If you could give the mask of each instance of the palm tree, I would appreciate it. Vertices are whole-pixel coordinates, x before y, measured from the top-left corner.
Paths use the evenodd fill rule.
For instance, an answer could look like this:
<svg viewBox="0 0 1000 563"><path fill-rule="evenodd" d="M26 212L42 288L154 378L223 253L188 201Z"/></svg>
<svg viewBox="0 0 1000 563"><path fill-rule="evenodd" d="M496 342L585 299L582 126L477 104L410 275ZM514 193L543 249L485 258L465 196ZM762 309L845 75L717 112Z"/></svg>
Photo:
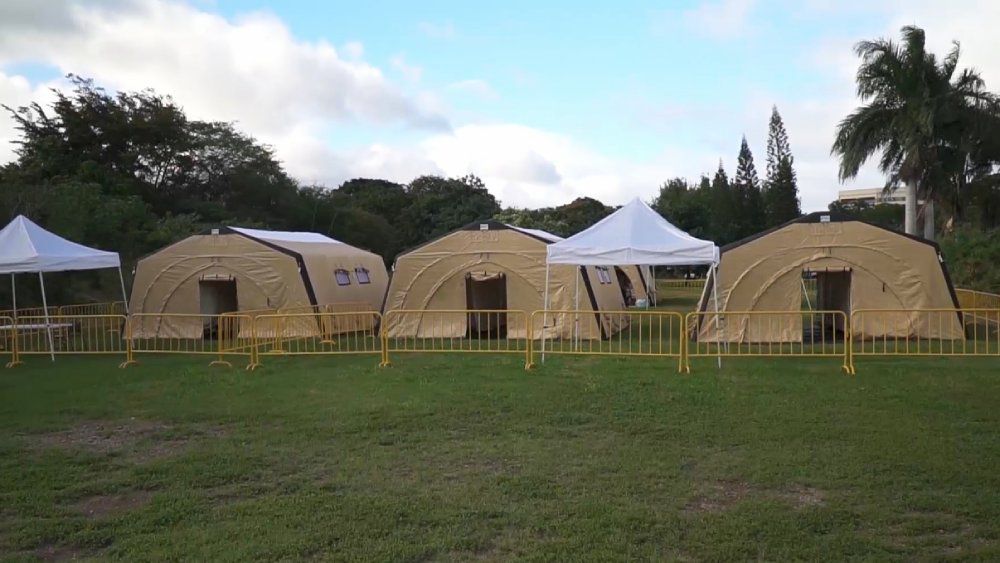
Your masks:
<svg viewBox="0 0 1000 563"><path fill-rule="evenodd" d="M942 178L954 174L959 162L964 163L968 136L973 127L977 111L993 103L993 96L984 90L983 79L975 72L966 68L956 75L960 51L957 41L940 64L934 54L926 51L924 31L916 26L902 27L902 44L885 39L859 42L854 49L862 61L857 73L857 93L863 104L839 123L832 152L840 157L840 180L855 177L863 163L880 152L880 169L888 176L887 189L902 182L906 187L905 232L916 235L917 212L916 205L918 195L928 203L924 210L925 233L933 237L933 200L942 198L941 190L936 189Z"/></svg>

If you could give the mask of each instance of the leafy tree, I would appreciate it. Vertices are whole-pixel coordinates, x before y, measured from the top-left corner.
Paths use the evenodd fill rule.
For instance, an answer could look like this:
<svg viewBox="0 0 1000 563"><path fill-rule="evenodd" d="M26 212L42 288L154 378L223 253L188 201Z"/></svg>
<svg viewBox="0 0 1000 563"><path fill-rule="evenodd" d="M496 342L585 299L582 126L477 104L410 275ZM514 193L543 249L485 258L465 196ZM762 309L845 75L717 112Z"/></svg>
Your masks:
<svg viewBox="0 0 1000 563"><path fill-rule="evenodd" d="M952 232L943 237L940 243L942 252L946 259L953 282L956 286L1000 294L1000 229L982 229L969 225L960 225Z"/></svg>
<svg viewBox="0 0 1000 563"><path fill-rule="evenodd" d="M796 218L801 215L795 171L793 167L794 160L790 148L787 134L781 117L776 107L773 107L769 125L769 131L767 143L767 175L763 191L766 222L767 227L779 225Z"/></svg>
<svg viewBox="0 0 1000 563"><path fill-rule="evenodd" d="M737 229L736 238L742 238L752 235L764 229L766 222L765 213L759 181L750 149L744 135L742 141L738 159L737 169L732 184L733 196L736 203L737 216L735 222Z"/></svg>
<svg viewBox="0 0 1000 563"><path fill-rule="evenodd" d="M705 238L712 237L709 231L710 211L710 184L707 176L702 176L700 186L689 185L687 181L682 178L675 178L663 184L656 199L650 204L654 209L669 221L679 228L697 237Z"/></svg>
<svg viewBox="0 0 1000 563"><path fill-rule="evenodd" d="M461 178L444 178L437 176L421 176L411 182L407 189L412 201L411 205L403 212L402 216L408 244L414 244L434 238L477 220L490 218L500 211L500 207L494 196L489 193L481 179L472 174Z"/></svg>
<svg viewBox="0 0 1000 563"><path fill-rule="evenodd" d="M995 105L994 97L984 90L983 80L969 68L957 73L960 52L958 44L939 62L935 55L926 51L924 30L914 26L902 27L902 44L885 39L859 42L855 48L862 61L857 74L857 93L864 104L842 120L838 126L832 152L840 157L840 176L842 180L856 176L862 164L878 153L880 169L888 176L887 188L901 182L906 185L909 199L915 204L917 197L946 202L950 200L942 192L950 188L941 179L962 173L970 143L967 137L975 128L974 124L987 108ZM916 228L915 220L907 220L907 228L912 234Z"/></svg>
<svg viewBox="0 0 1000 563"><path fill-rule="evenodd" d="M835 201L827 206L831 212L847 218L863 221L894 230L902 230L904 217L904 210L901 205L884 203L873 205L864 201L851 201L847 202Z"/></svg>

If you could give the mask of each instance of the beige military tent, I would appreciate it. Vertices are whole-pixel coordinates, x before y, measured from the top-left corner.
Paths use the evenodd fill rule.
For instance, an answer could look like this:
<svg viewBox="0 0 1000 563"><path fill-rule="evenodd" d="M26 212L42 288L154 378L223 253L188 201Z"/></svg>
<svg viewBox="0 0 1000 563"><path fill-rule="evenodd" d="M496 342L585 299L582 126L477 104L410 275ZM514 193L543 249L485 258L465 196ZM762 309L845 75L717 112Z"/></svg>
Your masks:
<svg viewBox="0 0 1000 563"><path fill-rule="evenodd" d="M892 309L909 311L932 308L957 308L957 299L938 247L933 242L863 222L821 212L807 215L775 228L724 247L718 269L719 308L723 311L779 311L824 310L843 311L849 320L853 311L861 309ZM766 316L740 315L729 313L717 327L715 314L699 316L698 337L699 341L758 342L801 342L803 338L802 315ZM861 326L853 326L855 339L887 336L962 339L964 335L960 315L944 323L941 316L913 313L859 315ZM714 297L709 282L699 304L699 311L715 312ZM813 299L803 298L812 283L816 287ZM839 320L833 330L843 331L845 327Z"/></svg>
<svg viewBox="0 0 1000 563"><path fill-rule="evenodd" d="M614 270L617 277L627 305L632 306L636 304L640 299L649 303L649 292L647 286L647 275L643 270L647 270L641 266L615 266Z"/></svg>
<svg viewBox="0 0 1000 563"><path fill-rule="evenodd" d="M283 312L342 311L379 311L388 281L387 271L380 256L315 233L289 232L226 227L184 239L140 260L136 268L129 310L133 313L155 314L155 317L141 315L134 321L133 336L199 338L206 327L203 319L171 315L215 315L238 312L253 315Z"/></svg>
<svg viewBox="0 0 1000 563"><path fill-rule="evenodd" d="M543 308L546 265L546 246L561 238L539 230L515 227L492 221L471 224L397 257L384 308L386 330L389 337L462 337L469 333L469 315L455 314L443 325L439 316L430 322L429 317L416 314L387 314L393 310L520 310L529 313ZM602 315L600 311L622 311L625 307L622 289L613 267L580 267L567 265L552 267L550 275L550 309L571 310L579 303L579 309L594 312L578 319L570 315L553 315L548 318L547 338L572 337L574 332L582 339L605 338L617 332L628 319L628 315ZM506 319L505 330L508 338L525 338L524 319ZM533 338L542 338L543 319L539 314L533 327Z"/></svg>

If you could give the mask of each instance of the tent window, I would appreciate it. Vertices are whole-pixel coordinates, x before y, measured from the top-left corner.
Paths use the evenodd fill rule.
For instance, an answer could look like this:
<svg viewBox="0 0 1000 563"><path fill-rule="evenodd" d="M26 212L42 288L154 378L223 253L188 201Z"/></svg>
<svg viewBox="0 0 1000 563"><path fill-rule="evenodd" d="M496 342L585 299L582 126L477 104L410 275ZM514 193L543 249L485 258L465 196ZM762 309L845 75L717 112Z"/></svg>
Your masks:
<svg viewBox="0 0 1000 563"><path fill-rule="evenodd" d="M359 284L368 284L371 282L369 272L366 268L358 267L354 269Z"/></svg>
<svg viewBox="0 0 1000 563"><path fill-rule="evenodd" d="M601 284L609 284L612 282L610 274L608 268L603 266L598 266L596 269L598 275L598 279Z"/></svg>
<svg viewBox="0 0 1000 563"><path fill-rule="evenodd" d="M348 271L343 269L336 269L335 272L335 276L338 286L346 286L351 284L350 276Z"/></svg>

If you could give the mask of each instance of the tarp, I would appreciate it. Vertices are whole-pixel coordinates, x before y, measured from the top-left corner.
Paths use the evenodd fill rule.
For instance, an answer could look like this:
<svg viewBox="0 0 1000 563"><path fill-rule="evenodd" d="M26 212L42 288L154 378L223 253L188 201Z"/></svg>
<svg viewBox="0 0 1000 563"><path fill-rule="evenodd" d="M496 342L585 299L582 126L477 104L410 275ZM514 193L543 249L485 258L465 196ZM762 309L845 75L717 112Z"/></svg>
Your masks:
<svg viewBox="0 0 1000 563"><path fill-rule="evenodd" d="M276 243L289 242L310 243L345 244L341 242L318 233L308 232L278 231L255 229L229 226L230 229L237 232L254 238Z"/></svg>
<svg viewBox="0 0 1000 563"><path fill-rule="evenodd" d="M612 214L585 230L564 240L548 245L547 254L549 264L566 264L611 266L618 265L659 265L668 266L717 264L719 257L719 248L712 242L695 238L670 223L642 201L636 198Z"/></svg>
<svg viewBox="0 0 1000 563"><path fill-rule="evenodd" d="M118 253L98 250L73 242L47 231L23 215L19 215L0 232L0 273L26 273L117 268L121 265Z"/></svg>

